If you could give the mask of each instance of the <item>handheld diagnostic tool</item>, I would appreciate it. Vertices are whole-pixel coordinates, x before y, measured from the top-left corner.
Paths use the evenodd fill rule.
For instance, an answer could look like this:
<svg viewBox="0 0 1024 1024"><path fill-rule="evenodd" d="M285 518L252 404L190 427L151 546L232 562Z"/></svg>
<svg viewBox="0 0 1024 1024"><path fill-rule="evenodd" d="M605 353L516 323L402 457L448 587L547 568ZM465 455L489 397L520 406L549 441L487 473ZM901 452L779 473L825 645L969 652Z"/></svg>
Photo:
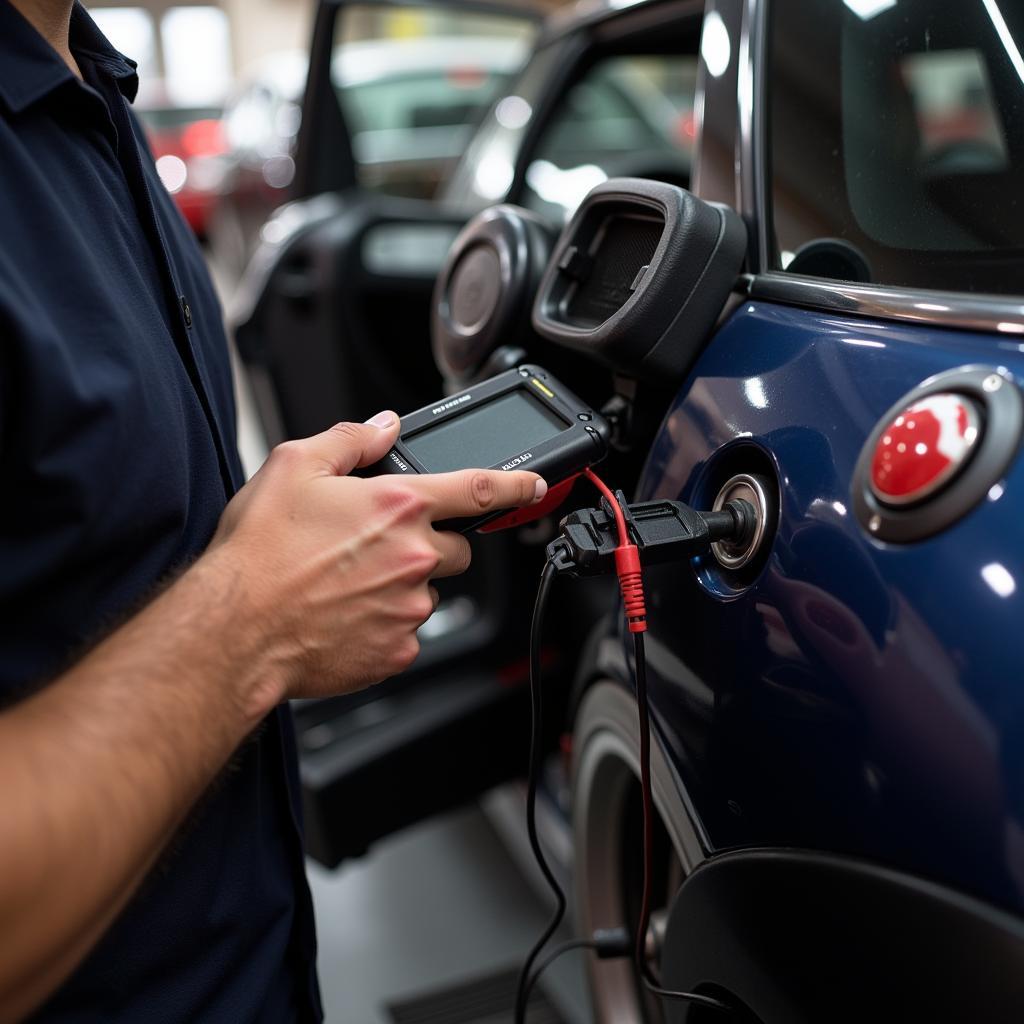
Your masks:
<svg viewBox="0 0 1024 1024"><path fill-rule="evenodd" d="M544 370L534 365L523 365L476 384L462 392L402 417L399 439L385 457L365 471L367 475L445 472L470 468L484 468L508 471L518 469L534 471L549 483L549 494L541 504L516 512L490 528L532 520L557 505L569 488L559 489L556 485L571 482L583 469L599 462L606 455L610 430L606 420ZM499 513L475 520L461 520L451 526L466 533L496 518Z"/></svg>

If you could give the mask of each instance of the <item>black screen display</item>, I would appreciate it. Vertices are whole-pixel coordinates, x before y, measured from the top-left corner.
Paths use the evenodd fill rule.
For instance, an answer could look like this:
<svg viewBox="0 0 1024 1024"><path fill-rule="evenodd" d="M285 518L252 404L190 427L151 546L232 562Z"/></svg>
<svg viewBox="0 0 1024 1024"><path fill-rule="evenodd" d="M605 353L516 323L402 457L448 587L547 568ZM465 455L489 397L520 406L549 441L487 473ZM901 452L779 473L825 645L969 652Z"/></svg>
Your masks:
<svg viewBox="0 0 1024 1024"><path fill-rule="evenodd" d="M520 388L490 401L466 414L457 416L435 427L429 427L404 440L405 445L428 472L443 472L467 468L496 466L537 444L548 440L567 428L566 422L532 394Z"/></svg>

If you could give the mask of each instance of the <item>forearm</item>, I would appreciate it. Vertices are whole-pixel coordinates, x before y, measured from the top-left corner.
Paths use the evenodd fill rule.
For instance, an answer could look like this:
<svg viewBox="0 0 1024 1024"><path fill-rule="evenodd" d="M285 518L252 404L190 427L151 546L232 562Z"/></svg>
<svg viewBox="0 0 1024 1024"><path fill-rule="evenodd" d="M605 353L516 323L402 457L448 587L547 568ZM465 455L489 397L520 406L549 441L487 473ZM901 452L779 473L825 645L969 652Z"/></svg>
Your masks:
<svg viewBox="0 0 1024 1024"><path fill-rule="evenodd" d="M284 697L318 697L350 692L408 668L418 653L417 630L433 611L430 580L466 570L470 549L464 537L434 530L432 523L526 505L543 497L545 483L530 473L475 470L404 480L388 477L363 480L347 475L384 457L399 433L398 417L387 412L367 424L339 424L315 437L278 446L258 473L228 504L206 554L176 584L45 691L0 716L0 779L6 804L0 811L0 1021L18 1018L55 989L109 926L203 790L261 718Z"/></svg>
<svg viewBox="0 0 1024 1024"><path fill-rule="evenodd" d="M41 693L0 716L0 777L5 792L0 861L0 1019L15 1019L45 998L77 964L119 912L198 797L273 700L254 696L261 681L266 696L274 692L273 680L256 680L260 670L271 671L260 631L241 609L245 594L223 555L203 559L147 608Z"/></svg>

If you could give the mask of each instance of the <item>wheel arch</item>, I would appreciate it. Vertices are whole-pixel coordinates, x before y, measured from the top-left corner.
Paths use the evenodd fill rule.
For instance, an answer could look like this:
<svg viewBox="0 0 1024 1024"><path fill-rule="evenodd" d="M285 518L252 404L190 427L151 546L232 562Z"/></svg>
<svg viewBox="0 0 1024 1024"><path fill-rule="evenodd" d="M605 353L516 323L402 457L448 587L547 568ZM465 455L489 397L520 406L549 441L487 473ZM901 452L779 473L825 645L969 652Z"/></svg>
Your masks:
<svg viewBox="0 0 1024 1024"><path fill-rule="evenodd" d="M734 998L763 1024L812 1024L821 1020L844 1024L876 1019L958 1022L1019 1019L1024 998L1024 922L994 906L936 883L862 860L802 849L759 849L724 853L708 859L686 878L671 909L661 956L664 986ZM667 1021L710 1020L706 1012L678 1002L669 1008Z"/></svg>

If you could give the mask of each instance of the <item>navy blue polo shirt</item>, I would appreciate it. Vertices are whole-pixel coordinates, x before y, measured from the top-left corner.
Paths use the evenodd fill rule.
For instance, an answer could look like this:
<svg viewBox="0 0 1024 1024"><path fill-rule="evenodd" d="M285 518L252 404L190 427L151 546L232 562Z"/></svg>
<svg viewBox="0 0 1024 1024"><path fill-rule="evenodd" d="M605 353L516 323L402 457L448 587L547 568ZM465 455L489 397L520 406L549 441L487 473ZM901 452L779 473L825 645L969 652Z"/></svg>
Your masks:
<svg viewBox="0 0 1024 1024"><path fill-rule="evenodd" d="M130 105L138 85L134 64L112 49L80 5L73 11L70 45L85 78L82 82L6 0L0 2L0 702L10 705L44 684L149 598L157 586L205 550L228 498L243 480L235 445L231 375L220 312L200 251L159 180ZM304 874L294 742L287 710L279 709L237 752L108 934L35 1018L41 1021L270 1022L320 1020L312 912Z"/></svg>

